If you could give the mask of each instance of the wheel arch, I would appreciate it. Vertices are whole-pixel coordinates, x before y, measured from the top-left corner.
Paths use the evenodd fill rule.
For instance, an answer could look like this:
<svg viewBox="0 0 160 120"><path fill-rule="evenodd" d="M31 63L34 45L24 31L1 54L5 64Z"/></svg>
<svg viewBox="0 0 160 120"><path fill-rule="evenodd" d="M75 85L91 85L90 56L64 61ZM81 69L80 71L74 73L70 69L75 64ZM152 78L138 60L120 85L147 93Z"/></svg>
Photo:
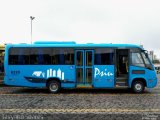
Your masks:
<svg viewBox="0 0 160 120"><path fill-rule="evenodd" d="M135 78L132 80L131 87L135 81L139 81L143 82L145 87L147 87L147 84L146 79L142 78Z"/></svg>
<svg viewBox="0 0 160 120"><path fill-rule="evenodd" d="M61 82L59 78L55 77L50 77L52 78L48 78L46 82L46 87L47 87L49 82L52 81L56 81L60 83L60 87L61 86Z"/></svg>

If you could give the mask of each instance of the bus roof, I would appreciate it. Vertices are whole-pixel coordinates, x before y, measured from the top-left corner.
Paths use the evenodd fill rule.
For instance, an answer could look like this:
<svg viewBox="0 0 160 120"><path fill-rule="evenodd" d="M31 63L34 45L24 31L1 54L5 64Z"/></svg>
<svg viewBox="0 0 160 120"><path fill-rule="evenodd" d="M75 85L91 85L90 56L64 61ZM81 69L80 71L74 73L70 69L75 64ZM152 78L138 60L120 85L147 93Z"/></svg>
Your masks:
<svg viewBox="0 0 160 120"><path fill-rule="evenodd" d="M143 49L140 45L128 44L111 44L103 43L97 44L91 43L81 44L77 44L74 42L73 41L69 42L58 42L54 41L52 42L36 42L33 44L23 44L25 43L21 44L7 44L7 47L84 47L82 48L87 47L85 48L90 47L103 47L101 48L106 47L111 47L126 48L130 48L128 47L133 48L139 48Z"/></svg>
<svg viewBox="0 0 160 120"><path fill-rule="evenodd" d="M34 42L34 44L76 44L76 42L72 41L38 41Z"/></svg>

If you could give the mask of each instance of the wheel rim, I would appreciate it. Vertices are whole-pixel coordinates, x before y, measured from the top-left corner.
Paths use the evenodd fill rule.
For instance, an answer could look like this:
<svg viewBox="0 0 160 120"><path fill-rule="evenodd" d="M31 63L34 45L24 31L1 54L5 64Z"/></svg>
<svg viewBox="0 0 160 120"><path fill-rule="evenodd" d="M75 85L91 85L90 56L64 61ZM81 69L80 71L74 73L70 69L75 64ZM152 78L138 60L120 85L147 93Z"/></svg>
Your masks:
<svg viewBox="0 0 160 120"><path fill-rule="evenodd" d="M58 85L55 83L51 83L49 89L50 87L50 91L55 92L58 90Z"/></svg>
<svg viewBox="0 0 160 120"><path fill-rule="evenodd" d="M138 82L135 86L135 88L137 91L141 91L142 89L142 85L139 83Z"/></svg>

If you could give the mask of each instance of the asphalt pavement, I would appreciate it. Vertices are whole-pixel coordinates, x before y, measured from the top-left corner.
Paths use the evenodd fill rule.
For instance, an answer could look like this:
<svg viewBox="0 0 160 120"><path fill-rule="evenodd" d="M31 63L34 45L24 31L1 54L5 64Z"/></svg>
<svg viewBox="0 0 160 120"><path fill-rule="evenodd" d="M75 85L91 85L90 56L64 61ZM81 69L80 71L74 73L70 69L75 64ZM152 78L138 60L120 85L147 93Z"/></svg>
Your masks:
<svg viewBox="0 0 160 120"><path fill-rule="evenodd" d="M158 84L155 88L151 89L146 89L144 93L140 94L135 94L129 89L99 89L101 90L93 89L65 89L61 90L59 94L51 94L45 89L37 89L20 87L0 86L0 119L5 120L14 120L25 119L32 120L30 119L36 120L65 119L63 120L70 119L87 119L85 120L92 119L102 119L129 120L160 120L160 81Z"/></svg>

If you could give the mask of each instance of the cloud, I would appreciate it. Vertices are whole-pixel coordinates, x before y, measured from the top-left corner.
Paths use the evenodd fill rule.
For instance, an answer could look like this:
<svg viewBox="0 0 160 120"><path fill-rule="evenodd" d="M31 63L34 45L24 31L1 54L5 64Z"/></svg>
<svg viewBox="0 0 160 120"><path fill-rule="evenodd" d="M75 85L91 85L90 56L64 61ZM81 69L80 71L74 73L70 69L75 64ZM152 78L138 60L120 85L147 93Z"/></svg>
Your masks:
<svg viewBox="0 0 160 120"><path fill-rule="evenodd" d="M16 0L12 1L6 0L0 0L0 12L1 16L0 29L0 40L2 43L11 42L18 43L25 42L30 43L30 21L29 17L32 15L37 18L33 21L33 37L34 41L39 40L44 40L75 41L79 43L86 43L90 42L97 43L124 43L143 44L146 49L158 51L159 47L160 31L160 23L159 25L160 17L160 6L159 8L160 0L133 0L135 1L127 0L97 0L66 0L68 1L60 0Z"/></svg>

